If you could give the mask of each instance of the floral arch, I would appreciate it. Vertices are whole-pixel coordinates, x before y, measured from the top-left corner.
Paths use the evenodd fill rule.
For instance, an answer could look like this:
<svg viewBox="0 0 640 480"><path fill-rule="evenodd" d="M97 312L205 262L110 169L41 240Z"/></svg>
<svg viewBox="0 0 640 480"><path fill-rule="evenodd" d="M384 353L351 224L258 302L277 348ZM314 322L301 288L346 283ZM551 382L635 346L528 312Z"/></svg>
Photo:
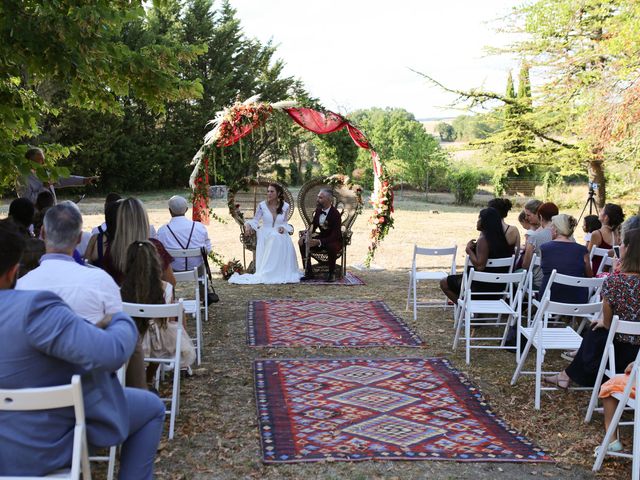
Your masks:
<svg viewBox="0 0 640 480"><path fill-rule="evenodd" d="M238 102L218 113L208 124L214 127L205 135L204 142L192 160L194 167L189 183L193 191L193 219L207 223L209 218L208 201L208 152L214 147L227 147L234 144L257 128L262 127L276 111L287 115L302 128L317 134L329 134L346 128L354 143L359 147L370 151L374 176L374 187L370 202L373 208L369 221L372 226L370 237L371 241L364 263L368 268L380 243L393 225L393 193L390 180L378 155L364 134L344 117L331 111L296 106L296 102L284 101L271 104L259 101L259 96L254 96L243 102Z"/></svg>

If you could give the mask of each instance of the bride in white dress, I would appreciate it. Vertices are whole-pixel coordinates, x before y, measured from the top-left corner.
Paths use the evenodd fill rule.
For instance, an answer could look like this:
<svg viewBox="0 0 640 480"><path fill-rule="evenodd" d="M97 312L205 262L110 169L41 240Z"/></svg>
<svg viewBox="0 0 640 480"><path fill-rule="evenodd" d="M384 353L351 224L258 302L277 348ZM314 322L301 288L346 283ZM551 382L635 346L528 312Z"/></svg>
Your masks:
<svg viewBox="0 0 640 480"><path fill-rule="evenodd" d="M267 200L259 203L253 219L246 222L244 227L245 235L257 234L257 242L255 268L255 274L242 274L235 273L229 278L229 283L240 284L268 284L299 283L301 275L298 266L296 253L289 235L293 228L287 222L287 215L291 205L284 201L283 191L280 185L270 183L267 190Z"/></svg>

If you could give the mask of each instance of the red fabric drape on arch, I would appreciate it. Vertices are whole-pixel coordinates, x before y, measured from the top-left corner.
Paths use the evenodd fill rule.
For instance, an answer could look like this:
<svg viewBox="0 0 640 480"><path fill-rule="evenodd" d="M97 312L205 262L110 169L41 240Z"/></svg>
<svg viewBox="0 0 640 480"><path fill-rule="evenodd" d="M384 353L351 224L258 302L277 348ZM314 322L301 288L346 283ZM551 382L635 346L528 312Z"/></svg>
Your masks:
<svg viewBox="0 0 640 480"><path fill-rule="evenodd" d="M355 144L360 147L371 151L374 165L374 172L378 177L381 172L381 168L377 153L372 149L370 144L363 133L355 127L346 119L340 115L330 111L323 112L309 108L288 108L284 110L295 122L303 128L317 134L329 134L340 130L346 127L348 132Z"/></svg>

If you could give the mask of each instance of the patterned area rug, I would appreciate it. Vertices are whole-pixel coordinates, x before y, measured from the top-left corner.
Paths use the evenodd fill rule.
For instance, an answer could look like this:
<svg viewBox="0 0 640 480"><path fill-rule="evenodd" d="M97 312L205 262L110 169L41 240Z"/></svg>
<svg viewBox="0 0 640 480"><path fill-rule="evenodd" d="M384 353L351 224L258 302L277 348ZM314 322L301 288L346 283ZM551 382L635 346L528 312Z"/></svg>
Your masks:
<svg viewBox="0 0 640 480"><path fill-rule="evenodd" d="M365 282L357 276L351 273L352 272L347 272L343 278L338 279L334 282L327 282L324 277L320 275L316 278L311 279L302 281L300 285L305 285L309 284L314 285L339 285L346 286L365 285Z"/></svg>
<svg viewBox="0 0 640 480"><path fill-rule="evenodd" d="M418 346L424 342L397 316L381 301L345 301L331 300L309 301L287 300L257 300L249 302L248 311L248 343L252 346L287 347L298 346L359 347L382 346Z"/></svg>
<svg viewBox="0 0 640 480"><path fill-rule="evenodd" d="M493 414L479 391L469 383L465 376L452 368L446 359L404 359L379 360L354 359L276 360L259 360L254 363L259 424L264 463L286 463L331 460L353 461L370 459L385 460L446 460L466 462L552 462L551 458Z"/></svg>

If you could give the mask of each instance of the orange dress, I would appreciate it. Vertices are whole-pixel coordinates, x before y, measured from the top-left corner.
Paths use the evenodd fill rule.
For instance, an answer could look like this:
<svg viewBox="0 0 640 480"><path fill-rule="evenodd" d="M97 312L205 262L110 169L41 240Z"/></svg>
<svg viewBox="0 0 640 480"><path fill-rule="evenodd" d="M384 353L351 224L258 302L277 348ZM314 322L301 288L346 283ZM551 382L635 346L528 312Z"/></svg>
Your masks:
<svg viewBox="0 0 640 480"><path fill-rule="evenodd" d="M614 393L618 393L622 394L627 385L628 380L630 376L629 374L618 374L606 382L602 384L599 394L599 398L605 398L610 396ZM633 387L630 394L631 398L635 399L635 387Z"/></svg>

